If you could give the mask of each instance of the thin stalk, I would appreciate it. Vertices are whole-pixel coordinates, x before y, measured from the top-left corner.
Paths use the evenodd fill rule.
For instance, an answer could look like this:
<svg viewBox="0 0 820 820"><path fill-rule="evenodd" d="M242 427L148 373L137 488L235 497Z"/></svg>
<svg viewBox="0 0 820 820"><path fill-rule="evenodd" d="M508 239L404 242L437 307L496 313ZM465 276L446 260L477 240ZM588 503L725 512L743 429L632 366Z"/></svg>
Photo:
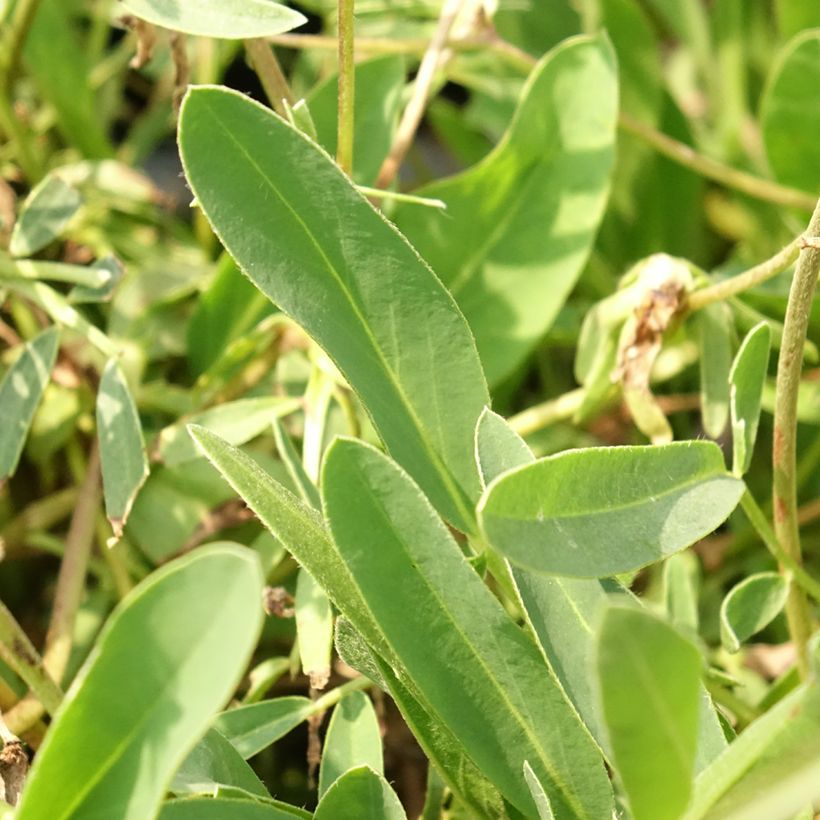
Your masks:
<svg viewBox="0 0 820 820"><path fill-rule="evenodd" d="M759 710L745 702L727 688L707 679L705 685L707 690L715 702L732 712L738 723L738 728L741 729L748 725L761 715Z"/></svg>
<svg viewBox="0 0 820 820"><path fill-rule="evenodd" d="M345 696L355 691L360 691L372 687L372 682L364 676L359 676L331 690L314 701L312 712L314 714L324 711L335 705Z"/></svg>
<svg viewBox="0 0 820 820"><path fill-rule="evenodd" d="M82 484L66 538L66 546L57 581L51 620L47 634L44 655L44 666L55 681L61 682L69 660L77 614L85 587L87 571L94 539L97 514L101 496L99 452L95 441L92 447L86 467L86 474Z"/></svg>
<svg viewBox="0 0 820 820"><path fill-rule="evenodd" d="M7 92L16 72L26 38L37 11L40 0L17 0L5 25L5 34L0 45L0 79L2 77L3 91Z"/></svg>
<svg viewBox="0 0 820 820"><path fill-rule="evenodd" d="M33 645L12 614L2 602L0 602L0 656L24 681L42 706L52 716L62 702L62 692L46 670L43 662ZM10 721L9 726L13 726L14 722ZM19 734L16 728L12 730Z"/></svg>
<svg viewBox="0 0 820 820"><path fill-rule="evenodd" d="M355 0L339 0L337 21L338 33L338 95L337 146L336 159L339 166L347 175L352 175L353 165L354 135L355 78L355 33L354 10Z"/></svg>
<svg viewBox="0 0 820 820"><path fill-rule="evenodd" d="M797 507L797 477L796 454L797 404L804 349L810 313L820 267L820 250L806 246L802 251L798 260L789 295L777 372L773 440L773 504L775 533L785 553L798 565L802 565L802 560ZM797 651L798 667L802 678L806 678L809 671L807 643L812 631L812 620L804 590L792 584L786 604L786 613L790 632ZM820 236L820 201L816 206L806 233L808 237Z"/></svg>
<svg viewBox="0 0 820 820"><path fill-rule="evenodd" d="M287 117L287 106L292 106L295 101L284 74L270 44L263 38L244 39L245 49L252 66L258 77L268 99L274 110L282 117Z"/></svg>
<svg viewBox="0 0 820 820"><path fill-rule="evenodd" d="M735 276L702 289L697 290L690 294L687 300L687 310L692 311L698 310L708 305L734 297L770 279L787 269L799 257L802 237L798 237L769 259Z"/></svg>
<svg viewBox="0 0 820 820"><path fill-rule="evenodd" d="M363 195L375 199L395 201L427 207L446 210L446 204L443 200L412 195L393 191L385 190L359 185L356 187Z"/></svg>
<svg viewBox="0 0 820 820"><path fill-rule="evenodd" d="M586 393L585 388L577 388L555 398L529 408L509 418L508 423L520 436L527 436L554 423L571 418L582 404Z"/></svg>
<svg viewBox="0 0 820 820"><path fill-rule="evenodd" d="M778 184L739 170L698 153L691 147L660 132L623 112L619 115L619 127L641 139L661 154L683 166L703 176L754 198L785 206L809 210L813 209L816 201L814 196L807 192Z"/></svg>
<svg viewBox="0 0 820 820"><path fill-rule="evenodd" d="M58 491L51 495L30 504L13 519L6 526L0 533L0 547L7 559L26 544L27 532L41 530L46 531L67 517L75 507L78 491L75 486Z"/></svg>

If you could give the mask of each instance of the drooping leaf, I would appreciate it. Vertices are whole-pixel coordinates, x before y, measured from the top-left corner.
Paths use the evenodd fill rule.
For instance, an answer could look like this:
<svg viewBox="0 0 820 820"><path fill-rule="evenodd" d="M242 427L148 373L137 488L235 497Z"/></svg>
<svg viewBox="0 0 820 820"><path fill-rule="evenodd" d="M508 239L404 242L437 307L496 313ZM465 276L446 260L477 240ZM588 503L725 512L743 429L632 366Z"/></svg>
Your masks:
<svg viewBox="0 0 820 820"><path fill-rule="evenodd" d="M453 293L472 328L489 382L494 385L512 372L550 326L580 274L589 253L606 204L613 161L618 100L615 61L611 45L604 36L574 38L559 45L538 63L527 83L511 127L495 150L476 166L460 174L423 187L415 193L445 201L446 213L410 206L398 207L394 220Z"/></svg>
<svg viewBox="0 0 820 820"><path fill-rule="evenodd" d="M310 814L295 807L287 806L277 801L264 802L226 797L210 798L179 799L164 803L158 820L288 820L310 818Z"/></svg>
<svg viewBox="0 0 820 820"><path fill-rule="evenodd" d="M531 640L516 626L464 558L461 551L411 479L379 451L351 440L336 440L326 455L322 484L326 516L343 561L395 654L438 717L449 726L478 766L520 812L532 811L532 799L523 778L523 763L526 758L548 791L557 817L598 817L611 811L611 796L599 754ZM418 627L407 630L407 616L412 610ZM402 579L400 583L385 585L384 578ZM468 689L457 683L467 678L472 682Z"/></svg>
<svg viewBox="0 0 820 820"><path fill-rule="evenodd" d="M121 534L137 493L147 477L149 472L139 417L132 396L119 365L112 358L106 366L101 377L97 400L97 424L106 513L117 538Z"/></svg>
<svg viewBox="0 0 820 820"><path fill-rule="evenodd" d="M720 612L721 640L725 648L730 652L737 652L745 641L764 628L779 614L786 602L789 586L784 576L773 572L765 572L749 576L731 589L723 601Z"/></svg>
<svg viewBox="0 0 820 820"><path fill-rule="evenodd" d="M0 415L4 421L0 425L0 483L14 473L18 463L36 411L50 376L57 355L60 333L58 328L52 326L24 345L21 353L4 375L0 387Z"/></svg>
<svg viewBox="0 0 820 820"><path fill-rule="evenodd" d="M252 795L263 797L270 796L256 774L229 741L215 729L210 729L191 751L174 775L169 790L177 795L211 793L215 788L224 786L241 789Z"/></svg>
<svg viewBox="0 0 820 820"><path fill-rule="evenodd" d="M736 355L729 377L731 388L730 396L733 448L733 472L740 477L749 469L755 445L770 351L771 333L768 323L762 322L749 331Z"/></svg>
<svg viewBox="0 0 820 820"><path fill-rule="evenodd" d="M820 193L820 148L816 136L820 123L820 103L815 92L820 80L820 31L813 29L798 34L788 43L771 71L761 103L761 121L763 141L770 166L779 181L806 191Z"/></svg>
<svg viewBox="0 0 820 820"><path fill-rule="evenodd" d="M258 604L263 584L257 559L248 549L223 544L204 547L159 569L129 595L107 623L90 658L73 683L30 772L18 815L21 820L90 816L141 820L154 814L176 770L239 682L261 629L262 611Z"/></svg>
<svg viewBox="0 0 820 820"><path fill-rule="evenodd" d="M383 774L383 759L381 739L378 720L369 697L361 692L353 692L341 701L333 712L325 737L322 755L318 787L320 800L335 781L349 770L364 765L379 774Z"/></svg>
<svg viewBox="0 0 820 820"><path fill-rule="evenodd" d="M36 253L58 237L80 208L82 204L82 198L79 191L56 174L49 174L34 188L23 203L12 233L9 248L12 255L18 257L27 257Z"/></svg>
<svg viewBox="0 0 820 820"><path fill-rule="evenodd" d="M198 36L231 39L255 38L271 36L294 29L306 22L306 18L298 12L284 5L267 0L221 0L215 3L207 0L122 0L122 6L138 17L161 27Z"/></svg>
<svg viewBox="0 0 820 820"><path fill-rule="evenodd" d="M524 466L498 478L487 489L479 507L481 523L490 543L512 561L542 572L579 577L605 577L639 568L683 549L713 531L729 516L743 494L743 483L725 472L721 450L713 442L693 441L660 446L591 448L563 453Z"/></svg>
<svg viewBox="0 0 820 820"><path fill-rule="evenodd" d="M360 820L365 817L383 820L407 820L404 810L397 796L383 776L365 764L352 769L336 780L323 795L314 814L314 820Z"/></svg>
<svg viewBox="0 0 820 820"><path fill-rule="evenodd" d="M670 627L642 609L613 606L605 612L598 636L597 669L601 691L601 699L612 759L627 794L634 820L678 820L691 797L698 733L699 692L702 661L698 649Z"/></svg>
<svg viewBox="0 0 820 820"><path fill-rule="evenodd" d="M484 379L468 327L452 298L407 243L352 186L331 160L304 136L258 104L225 89L201 87L191 90L182 105L180 133L181 156L191 188L222 241L247 275L325 349L360 396L391 453L419 481L446 517L461 529L472 529L472 502L480 486L470 454L474 423L488 399Z"/></svg>
<svg viewBox="0 0 820 820"><path fill-rule="evenodd" d="M710 438L719 438L726 426L729 415L729 373L731 366L731 323L728 307L723 303L717 303L700 310L697 317L698 323L700 354L700 379L701 413L704 429Z"/></svg>

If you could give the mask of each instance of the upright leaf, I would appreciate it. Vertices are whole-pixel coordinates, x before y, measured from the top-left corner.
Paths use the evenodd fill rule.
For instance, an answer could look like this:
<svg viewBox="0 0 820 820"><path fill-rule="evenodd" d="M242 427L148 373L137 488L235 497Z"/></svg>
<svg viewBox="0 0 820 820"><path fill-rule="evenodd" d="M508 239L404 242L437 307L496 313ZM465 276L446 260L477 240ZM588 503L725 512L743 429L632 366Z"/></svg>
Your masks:
<svg viewBox="0 0 820 820"><path fill-rule="evenodd" d="M35 187L24 201L11 235L9 250L14 257L25 257L33 255L60 236L63 231L82 205L82 196L76 188L63 180L58 174L53 173L48 175Z"/></svg>
<svg viewBox="0 0 820 820"><path fill-rule="evenodd" d="M710 438L718 438L724 431L729 415L729 373L731 366L731 323L729 309L723 302L706 307L697 314L700 351L700 377L701 415L705 432Z"/></svg>
<svg viewBox="0 0 820 820"><path fill-rule="evenodd" d="M605 577L639 568L681 550L716 529L736 507L745 486L725 471L721 450L713 442L695 441L656 446L591 448L567 452L531 463L499 477L488 487L478 509L483 529L491 544L517 564L546 573L582 577Z"/></svg>
<svg viewBox="0 0 820 820"><path fill-rule="evenodd" d="M19 820L60 820L71 817L116 817L125 820L143 820L154 815L174 773L239 682L261 629L262 613L258 604L263 582L256 557L247 549L224 544L205 547L156 571L124 600L104 629L93 652L75 680L35 760L18 811Z"/></svg>
<svg viewBox="0 0 820 820"><path fill-rule="evenodd" d="M789 586L785 577L775 572L764 572L749 576L730 590L723 602L720 611L721 642L729 652L737 652L745 641L764 628L779 614L786 602Z"/></svg>
<svg viewBox="0 0 820 820"><path fill-rule="evenodd" d="M116 361L111 359L106 366L101 377L97 400L97 423L106 513L117 538L121 534L137 493L147 477L149 472L139 417L127 383Z"/></svg>
<svg viewBox="0 0 820 820"><path fill-rule="evenodd" d="M731 387L730 398L733 446L733 472L738 476L742 476L750 467L756 439L761 408L763 390L767 373L771 339L771 332L768 323L762 322L749 331L736 355L729 377Z"/></svg>
<svg viewBox="0 0 820 820"><path fill-rule="evenodd" d="M672 628L645 611L635 608L612 607L605 613L598 637L597 670L600 681L602 703L613 761L626 791L635 820L678 820L689 802L691 794L698 733L699 692L702 661L699 651Z"/></svg>
<svg viewBox="0 0 820 820"><path fill-rule="evenodd" d="M524 759L528 761L549 793L556 817L600 817L611 811L611 794L598 752L529 638L517 627L465 559L454 540L412 481L392 462L372 448L350 440L337 440L326 455L322 484L326 513L339 553L394 653L439 718L447 724L479 767L519 811L530 812L534 807L522 774ZM413 613L415 628L407 629L408 613ZM384 578L397 579L395 584L385 585ZM459 684L467 678L470 687Z"/></svg>
<svg viewBox="0 0 820 820"><path fill-rule="evenodd" d="M186 176L199 203L232 256L258 287L297 322L325 349L360 396L391 453L417 479L445 516L460 529L472 529L472 503L480 489L470 451L475 421L488 398L479 360L467 325L451 297L409 245L355 189L324 152L268 110L227 89L200 87L188 93L181 112L180 147Z"/></svg>
<svg viewBox="0 0 820 820"><path fill-rule="evenodd" d="M314 814L314 820L361 820L361 818L379 818L379 820L407 820L406 815L397 796L383 776L364 764L351 770L335 781L321 799Z"/></svg>
<svg viewBox="0 0 820 820"><path fill-rule="evenodd" d="M321 587L305 569L299 569L295 595L295 615L300 659L303 671L308 677L312 688L323 689L327 685L330 675L333 634L333 615L329 599Z"/></svg>
<svg viewBox="0 0 820 820"><path fill-rule="evenodd" d="M58 328L51 327L24 345L21 353L5 374L0 385L0 414L4 422L0 425L0 483L14 473L20 458L35 413L50 376L57 354L60 333Z"/></svg>
<svg viewBox="0 0 820 820"><path fill-rule="evenodd" d="M326 733L321 762L319 781L319 794L320 800L334 782L349 770L364 765L379 774L383 774L383 759L381 739L378 720L369 697L364 692L353 692L341 701L334 710Z"/></svg>
<svg viewBox="0 0 820 820"><path fill-rule="evenodd" d="M613 49L604 36L574 38L563 42L540 61L529 78L510 129L494 151L473 168L448 179L431 183L416 193L445 201L446 213L410 206L397 208L394 220L454 294L474 333L489 382L495 384L511 373L548 329L583 269L605 208L613 162L618 101L617 74Z"/></svg>
<svg viewBox="0 0 820 820"><path fill-rule="evenodd" d="M306 22L306 18L298 12L284 5L266 0L221 0L215 3L208 0L123 0L122 6L139 18L168 29L198 36L231 39L255 38L276 35L293 29Z"/></svg>

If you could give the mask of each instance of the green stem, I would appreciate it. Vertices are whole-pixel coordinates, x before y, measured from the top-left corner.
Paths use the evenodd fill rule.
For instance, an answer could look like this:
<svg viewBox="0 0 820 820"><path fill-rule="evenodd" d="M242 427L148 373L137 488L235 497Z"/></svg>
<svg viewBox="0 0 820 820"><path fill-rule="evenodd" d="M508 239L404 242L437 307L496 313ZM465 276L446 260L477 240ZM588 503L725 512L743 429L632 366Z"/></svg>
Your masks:
<svg viewBox="0 0 820 820"><path fill-rule="evenodd" d="M789 295L777 372L773 440L773 504L775 533L785 553L798 565L802 565L802 559L797 508L796 453L797 406L804 347L812 303L820 270L820 250L808 247L802 251L797 263ZM786 606L789 629L797 651L798 667L803 679L809 674L809 664L807 643L812 631L812 620L804 590L792 584ZM816 206L806 233L808 237L820 236L820 201Z"/></svg>
<svg viewBox="0 0 820 820"><path fill-rule="evenodd" d="M17 0L13 7L8 21L5 26L5 34L0 45L0 78L2 76L3 90L8 91L9 86L14 77L28 32L34 20L40 0Z"/></svg>
<svg viewBox="0 0 820 820"><path fill-rule="evenodd" d="M732 712L738 723L738 728L741 729L748 725L760 716L759 711L738 697L732 692L723 686L707 679L705 685L707 690L715 702Z"/></svg>
<svg viewBox="0 0 820 820"><path fill-rule="evenodd" d="M527 436L554 423L571 418L581 405L586 395L586 390L582 388L577 388L555 398L529 408L507 419L510 425L520 436Z"/></svg>
<svg viewBox="0 0 820 820"><path fill-rule="evenodd" d="M269 43L260 38L244 40L244 45L251 64L258 77L268 99L274 110L282 117L287 117L287 106L292 106L295 100L279 63Z"/></svg>
<svg viewBox="0 0 820 820"><path fill-rule="evenodd" d="M312 715L326 710L335 705L345 696L355 691L359 691L367 689L374 685L367 677L361 676L353 679L331 690L314 701Z"/></svg>
<svg viewBox="0 0 820 820"><path fill-rule="evenodd" d="M355 0L339 0L337 21L338 29L338 61L339 65L338 82L338 99L337 144L336 159L339 166L348 175L352 175L353 165L354 135L355 75L354 57L355 53L355 34L354 11Z"/></svg>
<svg viewBox="0 0 820 820"><path fill-rule="evenodd" d="M22 678L48 713L53 715L62 701L62 692L46 670L42 660L30 640L6 606L0 601L0 657Z"/></svg>
<svg viewBox="0 0 820 820"><path fill-rule="evenodd" d="M802 237L798 237L771 258L735 276L700 290L695 291L689 295L686 306L689 311L695 311L713 303L731 298L764 282L787 269L797 259L800 252Z"/></svg>
<svg viewBox="0 0 820 820"><path fill-rule="evenodd" d="M75 486L57 492L40 500L31 503L0 531L0 544L7 559L25 546L28 532L40 530L46 531L67 517L73 509L79 492Z"/></svg>

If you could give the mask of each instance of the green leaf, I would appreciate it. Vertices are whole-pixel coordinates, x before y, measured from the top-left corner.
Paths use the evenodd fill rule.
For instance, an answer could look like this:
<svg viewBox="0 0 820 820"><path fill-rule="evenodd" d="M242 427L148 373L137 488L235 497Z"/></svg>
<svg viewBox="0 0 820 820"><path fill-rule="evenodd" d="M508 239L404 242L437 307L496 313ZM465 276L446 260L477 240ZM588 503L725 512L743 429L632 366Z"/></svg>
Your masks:
<svg viewBox="0 0 820 820"><path fill-rule="evenodd" d="M202 87L191 90L183 103L180 120L180 150L187 178L199 203L228 250L258 287L301 325L325 349L360 396L390 452L419 481L446 517L462 530L472 529L472 501L479 494L479 482L470 452L475 421L489 397L469 329L451 297L403 238L381 217L321 150L274 114L237 93L217 88Z"/></svg>
<svg viewBox="0 0 820 820"><path fill-rule="evenodd" d="M746 473L750 466L756 440L763 392L768 367L771 339L771 333L768 323L762 322L748 332L735 358L729 377L731 388L731 410L733 449L733 472L739 477Z"/></svg>
<svg viewBox="0 0 820 820"><path fill-rule="evenodd" d="M484 487L496 478L509 470L536 461L530 449L521 437L515 433L501 416L485 408L478 420L475 437L475 454L480 476Z"/></svg>
<svg viewBox="0 0 820 820"><path fill-rule="evenodd" d="M467 562L454 540L410 478L377 450L351 440L338 439L326 453L322 484L326 516L341 556L389 644L437 716L447 724L482 771L519 811L531 811L534 804L522 776L524 759L528 760L549 792L557 816L600 817L611 811L611 794L599 754L539 654L535 645L513 622ZM407 613L413 611L417 628L407 630ZM401 579L386 586L384 578ZM458 681L471 680L469 689Z"/></svg>
<svg viewBox="0 0 820 820"><path fill-rule="evenodd" d="M303 671L308 677L312 688L319 690L324 689L329 680L333 641L333 615L329 599L323 590L303 567L298 573L294 605L299 655Z"/></svg>
<svg viewBox="0 0 820 820"><path fill-rule="evenodd" d="M820 192L820 144L816 138L820 123L820 104L816 92L820 79L820 31L816 29L800 33L789 42L772 69L762 98L760 119L764 144L769 163L777 179L786 184L811 192Z"/></svg>
<svg viewBox="0 0 820 820"><path fill-rule="evenodd" d="M248 759L269 746L289 732L315 712L314 702L302 696L289 696L263 701L222 712L214 723L214 727L230 742L243 758Z"/></svg>
<svg viewBox="0 0 820 820"><path fill-rule="evenodd" d="M116 361L112 359L107 363L101 378L97 399L97 423L106 513L116 537L120 536L137 494L148 475L149 471L138 413L124 376Z"/></svg>
<svg viewBox="0 0 820 820"><path fill-rule="evenodd" d="M269 797L268 792L256 774L228 740L215 729L210 729L191 751L175 774L169 788L176 795L209 793L219 786L227 786L241 789L252 795Z"/></svg>
<svg viewBox="0 0 820 820"><path fill-rule="evenodd" d="M315 820L362 820L362 818L377 818L381 820L406 820L406 815L397 796L383 776L364 764L352 769L334 782L321 799L314 814Z"/></svg>
<svg viewBox="0 0 820 820"><path fill-rule="evenodd" d="M161 27L194 35L228 39L237 39L267 37L285 32L302 25L307 20L302 14L283 5L267 0L221 0L215 3L208 0L122 0L122 6L136 16Z"/></svg>
<svg viewBox="0 0 820 820"><path fill-rule="evenodd" d="M601 690L601 699L613 761L628 796L634 820L679 820L690 799L697 743L701 660L699 651L672 628L643 610L615 606L605 613L598 637L597 669Z"/></svg>
<svg viewBox="0 0 820 820"><path fill-rule="evenodd" d="M549 328L584 267L605 208L613 163L618 99L615 57L609 41L603 36L573 38L556 47L538 63L527 82L510 129L492 153L473 168L448 179L431 183L414 193L447 202L445 213L411 206L397 208L393 219L455 295L473 331L489 382L495 384L510 374Z"/></svg>
<svg viewBox="0 0 820 820"><path fill-rule="evenodd" d="M60 333L58 328L50 327L22 347L21 353L4 375L0 387L0 414L4 422L0 425L0 483L14 473L18 464L31 424L55 363L59 342Z"/></svg>
<svg viewBox="0 0 820 820"><path fill-rule="evenodd" d="M634 570L679 551L715 530L735 508L745 487L742 482L726 473L720 448L712 442L696 441L657 446L609 447L569 451L528 464L496 479L487 489L479 507L480 522L490 543L515 563L542 572L580 577L605 577Z"/></svg>
<svg viewBox="0 0 820 820"><path fill-rule="evenodd" d="M729 652L738 652L744 642L767 626L780 612L785 604L789 588L788 582L782 575L772 572L765 572L749 576L734 587L723 600L720 611L721 642Z"/></svg>
<svg viewBox="0 0 820 820"><path fill-rule="evenodd" d="M820 8L812 4L808 4L801 0L775 0L775 8L780 31L789 38L804 29L815 28L820 28Z"/></svg>
<svg viewBox="0 0 820 820"><path fill-rule="evenodd" d="M333 713L325 737L319 777L319 800L337 779L351 769L364 765L378 774L384 773L381 737L378 720L369 697L364 692L353 692L339 703Z"/></svg>
<svg viewBox="0 0 820 820"><path fill-rule="evenodd" d="M274 418L273 423L273 430L277 451L302 499L305 503L318 510L321 506L321 501L317 488L308 475L289 436L279 418Z"/></svg>
<svg viewBox="0 0 820 820"><path fill-rule="evenodd" d="M681 552L667 558L663 567L663 582L664 602L670 623L687 634L697 635L699 618L698 602L699 562L693 552Z"/></svg>
<svg viewBox="0 0 820 820"><path fill-rule="evenodd" d="M701 415L705 433L712 438L719 438L725 429L729 414L729 374L731 366L731 316L728 308L723 302L707 306L697 313L698 337L700 349L700 381Z"/></svg>
<svg viewBox="0 0 820 820"><path fill-rule="evenodd" d="M526 760L523 767L524 776L536 806L539 820L555 820L548 797L528 762Z"/></svg>
<svg viewBox="0 0 820 820"><path fill-rule="evenodd" d="M205 547L158 570L129 594L106 625L91 656L71 686L30 772L18 814L19 820L35 820L93 816L140 820L153 816L177 768L206 729L214 712L226 702L241 678L260 631L262 578L256 556L245 548L224 544Z"/></svg>
<svg viewBox="0 0 820 820"><path fill-rule="evenodd" d="M294 807L288 807L277 802L256 802L251 800L226 798L196 798L176 800L164 803L158 820L293 820L293 818L309 818L311 815Z"/></svg>
<svg viewBox="0 0 820 820"><path fill-rule="evenodd" d="M359 184L370 185L375 181L382 162L389 151L401 108L401 97L406 71L403 57L392 55L356 63L355 74L353 177ZM310 112L316 129L318 141L332 157L336 154L338 97L338 74L326 80L308 96Z"/></svg>
<svg viewBox="0 0 820 820"><path fill-rule="evenodd" d="M52 173L46 176L31 192L23 203L17 220L12 231L9 247L10 253L16 257L25 257L33 255L59 237L82 205L82 197L79 191L56 174Z"/></svg>
<svg viewBox="0 0 820 820"><path fill-rule="evenodd" d="M165 428L160 434L157 443L157 454L166 465L172 467L199 457L199 453L187 430L187 423L196 424L216 433L234 445L243 444L268 430L271 423L279 417L293 412L300 407L299 399L280 396L261 396L224 403L193 415Z"/></svg>

